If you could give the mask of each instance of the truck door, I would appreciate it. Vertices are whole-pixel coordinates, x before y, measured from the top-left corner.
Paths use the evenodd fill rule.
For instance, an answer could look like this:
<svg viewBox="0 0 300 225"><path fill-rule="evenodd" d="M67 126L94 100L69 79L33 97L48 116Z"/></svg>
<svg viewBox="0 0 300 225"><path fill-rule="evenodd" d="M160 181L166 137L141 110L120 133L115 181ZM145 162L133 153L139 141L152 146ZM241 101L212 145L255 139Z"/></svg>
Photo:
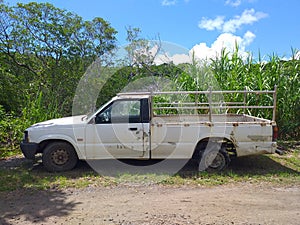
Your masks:
<svg viewBox="0 0 300 225"><path fill-rule="evenodd" d="M110 104L98 113L95 118L95 123L88 126L86 130L86 139L88 142L86 146L87 159L116 158L149 158L149 114L148 99L122 99L120 100L116 100ZM88 137L88 135L92 135L94 137ZM144 107L148 107L146 111ZM144 115L148 112L148 116Z"/></svg>

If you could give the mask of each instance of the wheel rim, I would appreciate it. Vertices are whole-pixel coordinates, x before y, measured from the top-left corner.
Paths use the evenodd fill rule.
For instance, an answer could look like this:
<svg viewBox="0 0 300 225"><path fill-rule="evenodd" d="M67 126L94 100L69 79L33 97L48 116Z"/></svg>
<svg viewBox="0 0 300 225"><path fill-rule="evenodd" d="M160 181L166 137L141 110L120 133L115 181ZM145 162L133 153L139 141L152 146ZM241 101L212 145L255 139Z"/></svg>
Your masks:
<svg viewBox="0 0 300 225"><path fill-rule="evenodd" d="M214 169L218 169L218 168L222 167L222 164L223 166L225 160L223 155L220 153L219 152L217 153L212 152L211 154L207 155L206 160L206 166Z"/></svg>
<svg viewBox="0 0 300 225"><path fill-rule="evenodd" d="M210 166L212 168L218 168L222 167L223 163L224 165L224 160L225 160L223 155L219 153L217 153L216 157L215 157Z"/></svg>
<svg viewBox="0 0 300 225"><path fill-rule="evenodd" d="M69 157L68 152L64 149L59 149L55 151L52 154L51 158L53 162L57 165L62 165L66 163L69 159Z"/></svg>

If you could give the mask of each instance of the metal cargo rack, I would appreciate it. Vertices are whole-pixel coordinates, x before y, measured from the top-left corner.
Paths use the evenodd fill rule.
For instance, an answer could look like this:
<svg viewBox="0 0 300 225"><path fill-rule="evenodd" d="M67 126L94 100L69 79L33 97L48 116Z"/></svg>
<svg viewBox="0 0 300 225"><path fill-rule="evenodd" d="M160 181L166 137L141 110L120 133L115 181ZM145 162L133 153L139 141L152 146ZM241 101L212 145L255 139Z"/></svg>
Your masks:
<svg viewBox="0 0 300 225"><path fill-rule="evenodd" d="M173 91L151 92L135 92L119 93L118 96L122 96L145 95L150 96L152 104L153 104L152 113L157 112L167 111L172 112L182 110L193 110L195 114L199 114L199 110L206 110L209 117L209 121L213 121L212 120L213 111L218 110L224 114L226 114L228 110L233 109L237 109L242 110L243 114L245 114L247 109L272 109L272 121L275 121L276 113L276 98L277 86L275 85L273 90L247 90L247 87L243 90L239 90L231 91L226 90L222 91L218 90L212 90L212 86L206 91ZM249 95L272 95L272 105L247 105L247 100ZM165 96L169 96L176 95L181 95L189 96L194 95L195 102L176 101L168 102L154 102L153 99L156 96ZM214 95L225 95L227 94L243 94L243 101L214 101ZM206 97L207 101L198 101L198 97L202 95Z"/></svg>

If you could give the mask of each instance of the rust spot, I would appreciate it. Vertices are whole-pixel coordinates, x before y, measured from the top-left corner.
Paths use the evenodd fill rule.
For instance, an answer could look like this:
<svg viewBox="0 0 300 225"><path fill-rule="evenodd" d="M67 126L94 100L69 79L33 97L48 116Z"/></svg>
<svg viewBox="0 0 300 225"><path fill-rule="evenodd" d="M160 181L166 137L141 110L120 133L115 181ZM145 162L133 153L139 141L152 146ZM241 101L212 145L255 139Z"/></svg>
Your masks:
<svg viewBox="0 0 300 225"><path fill-rule="evenodd" d="M248 135L248 138L254 141L267 141L268 140L268 136L258 135Z"/></svg>
<svg viewBox="0 0 300 225"><path fill-rule="evenodd" d="M230 133L230 139L235 147L238 147L238 142L236 140L234 135L235 135L233 131Z"/></svg>
<svg viewBox="0 0 300 225"><path fill-rule="evenodd" d="M184 124L185 127L189 127L191 125L189 124Z"/></svg>
<svg viewBox="0 0 300 225"><path fill-rule="evenodd" d="M239 124L237 123L233 123L234 128L235 127L239 126Z"/></svg>

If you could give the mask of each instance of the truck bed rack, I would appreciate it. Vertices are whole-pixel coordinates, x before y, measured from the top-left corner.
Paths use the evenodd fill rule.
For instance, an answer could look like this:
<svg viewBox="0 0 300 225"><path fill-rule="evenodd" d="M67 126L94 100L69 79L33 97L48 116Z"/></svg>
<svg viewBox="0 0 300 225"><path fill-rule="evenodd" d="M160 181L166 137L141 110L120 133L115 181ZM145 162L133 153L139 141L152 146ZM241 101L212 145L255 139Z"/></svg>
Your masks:
<svg viewBox="0 0 300 225"><path fill-rule="evenodd" d="M240 114L248 114L249 110L254 109L272 109L272 121L275 121L276 113L276 96L277 88L275 84L274 90L249 90L246 88L243 90L226 90L222 91L218 90L213 90L211 86L207 91L173 91L139 92L135 92L119 93L118 96L139 96L143 95L147 96L151 96L151 101L153 105L152 113L153 115L180 114L208 114L210 123L212 120L212 114L226 114L231 110L235 110L235 113ZM266 100L265 102L256 100L254 105L253 101L258 98Z"/></svg>

